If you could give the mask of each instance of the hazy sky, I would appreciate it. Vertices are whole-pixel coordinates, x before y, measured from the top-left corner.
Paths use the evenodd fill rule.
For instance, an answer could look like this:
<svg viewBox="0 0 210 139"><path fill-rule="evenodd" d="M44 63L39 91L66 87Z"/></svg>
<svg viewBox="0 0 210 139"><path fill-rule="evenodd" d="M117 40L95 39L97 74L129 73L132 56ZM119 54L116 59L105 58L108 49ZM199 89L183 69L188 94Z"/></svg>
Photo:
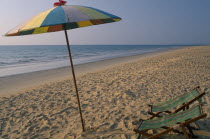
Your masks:
<svg viewBox="0 0 210 139"><path fill-rule="evenodd" d="M67 0L69 5L79 5L88 6L100 9L118 16L122 18L123 20L119 22L88 27L71 30L68 31L71 44L188 44L199 43L210 44L210 0ZM0 15L1 19L0 24L0 35L3 35L10 30L19 24L29 19L39 13L53 7L53 3L57 0L1 0L1 10ZM46 34L30 35L19 37L0 37L0 45L25 45L29 44L33 45L48 44L66 44L65 41L64 33L62 30L61 32L47 33Z"/></svg>

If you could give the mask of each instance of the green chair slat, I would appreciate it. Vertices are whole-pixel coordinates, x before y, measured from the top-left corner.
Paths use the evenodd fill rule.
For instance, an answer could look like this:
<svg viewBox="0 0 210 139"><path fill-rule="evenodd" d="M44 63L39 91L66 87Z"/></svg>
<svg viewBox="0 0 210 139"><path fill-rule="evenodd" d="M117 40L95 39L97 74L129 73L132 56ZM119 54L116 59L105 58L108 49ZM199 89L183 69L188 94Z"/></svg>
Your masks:
<svg viewBox="0 0 210 139"><path fill-rule="evenodd" d="M180 106L184 103L187 103L188 102L200 94L198 90L196 89L195 89L189 93L185 94L182 95L177 97L164 102L159 104L155 105L152 106L152 112L157 112L166 111L171 109L175 109L176 107ZM201 101L201 98L197 100L201 103L202 99Z"/></svg>
<svg viewBox="0 0 210 139"><path fill-rule="evenodd" d="M149 129L153 129L160 128L160 127L173 125L180 122L184 122L185 121L201 115L201 112L199 104L198 106L190 108L190 109L177 113L175 113L170 115L164 116L166 117L157 118L149 120L143 121L140 127L139 128L140 132L141 131Z"/></svg>

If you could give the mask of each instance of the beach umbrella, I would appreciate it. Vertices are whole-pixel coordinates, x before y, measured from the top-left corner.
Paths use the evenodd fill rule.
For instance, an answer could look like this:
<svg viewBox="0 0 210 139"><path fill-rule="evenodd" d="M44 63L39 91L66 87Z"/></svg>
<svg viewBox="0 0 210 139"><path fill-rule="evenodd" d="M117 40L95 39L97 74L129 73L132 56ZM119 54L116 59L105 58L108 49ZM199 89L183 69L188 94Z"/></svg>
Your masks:
<svg viewBox="0 0 210 139"><path fill-rule="evenodd" d="M59 0L59 2L54 3L54 7L39 14L34 17L26 22L20 25L8 32L5 36L17 36L35 34L45 33L50 32L54 32L64 30L66 39L69 56L72 73L77 98L79 111L82 125L83 132L85 129L82 113L81 111L80 100L75 75L73 62L72 59L70 46L68 38L67 30L83 27L102 24L116 22L121 20L121 18L103 11L94 8L82 6L69 5L65 5L67 1Z"/></svg>

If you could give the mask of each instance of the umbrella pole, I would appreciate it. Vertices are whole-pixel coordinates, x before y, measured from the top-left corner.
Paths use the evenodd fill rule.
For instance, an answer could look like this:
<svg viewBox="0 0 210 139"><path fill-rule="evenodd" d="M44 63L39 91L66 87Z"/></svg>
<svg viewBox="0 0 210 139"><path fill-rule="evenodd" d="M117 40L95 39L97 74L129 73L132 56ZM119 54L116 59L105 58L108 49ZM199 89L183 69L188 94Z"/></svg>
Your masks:
<svg viewBox="0 0 210 139"><path fill-rule="evenodd" d="M66 28L64 26L65 29L64 29L67 45L68 50L70 61L70 63L72 71L73 78L75 87L76 94L77 96L78 106L80 114L80 116L82 124L83 131L85 131L85 128L82 114L81 109L80 101L79 96L77 85L76 80L74 69L73 60L72 59L70 47L69 43L68 36Z"/></svg>

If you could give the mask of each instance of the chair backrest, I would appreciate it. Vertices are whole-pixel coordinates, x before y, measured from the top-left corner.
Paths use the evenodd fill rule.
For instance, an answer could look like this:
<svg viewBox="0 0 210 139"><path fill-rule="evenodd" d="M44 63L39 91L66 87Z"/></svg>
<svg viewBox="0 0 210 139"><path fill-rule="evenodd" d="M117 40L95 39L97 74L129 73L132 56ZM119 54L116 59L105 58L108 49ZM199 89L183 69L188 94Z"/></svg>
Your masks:
<svg viewBox="0 0 210 139"><path fill-rule="evenodd" d="M155 105L152 106L152 112L157 112L166 111L177 108L177 107L190 101L196 97L200 94L200 91L198 90L198 86L197 88L193 89L191 92L183 94L184 95L178 96L176 97L171 99L159 104ZM201 103L202 103L202 98L197 99L198 102Z"/></svg>
<svg viewBox="0 0 210 139"><path fill-rule="evenodd" d="M143 121L140 126L139 129L141 131L149 129L154 129L159 128L165 126L169 126L174 125L180 122L185 122L185 121L199 116L202 115L202 110L201 105L197 105L197 106L191 108L184 111L183 111L176 113L168 115L163 117L157 118L152 119Z"/></svg>

